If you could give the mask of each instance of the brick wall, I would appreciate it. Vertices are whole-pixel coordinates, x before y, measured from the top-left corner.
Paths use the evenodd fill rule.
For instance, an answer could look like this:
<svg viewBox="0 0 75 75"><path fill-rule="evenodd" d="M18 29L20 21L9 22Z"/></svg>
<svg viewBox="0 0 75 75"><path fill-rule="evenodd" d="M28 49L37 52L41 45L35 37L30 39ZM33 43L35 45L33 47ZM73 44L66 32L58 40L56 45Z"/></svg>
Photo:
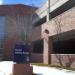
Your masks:
<svg viewBox="0 0 75 75"><path fill-rule="evenodd" d="M31 59L30 59L32 63L43 63L43 54L37 53L32 53L31 55Z"/></svg>
<svg viewBox="0 0 75 75"><path fill-rule="evenodd" d="M43 24L42 25L35 28L34 28L33 32L34 34L32 39L35 41L45 37L44 34L45 29L49 30L49 36L52 36L57 34L56 28L57 29L55 21L56 20L58 19L60 21L61 19L61 25L62 23L61 28L61 33L68 32L66 31L74 30L75 28L75 13L74 15L75 11L75 7L74 7L70 9L58 16L54 18L50 21ZM38 32L41 31L40 33ZM36 34L37 32L37 36ZM39 36L38 37L38 35L39 35ZM35 39L34 40L34 38L35 38Z"/></svg>
<svg viewBox="0 0 75 75"><path fill-rule="evenodd" d="M28 32L28 36L30 31L29 29L32 23L31 24L31 19L33 12L37 9L29 6L19 4L15 5L2 5L1 4L0 9L1 13L0 11L0 16L4 16L5 18L5 24L4 28L5 26L4 30L5 28L4 42L4 49L3 53L4 51L3 56L4 54L3 59L6 60L10 60L10 57L13 51L12 50L14 49L14 45L18 43L23 44L21 43L25 42L25 32L28 30L27 34Z"/></svg>
<svg viewBox="0 0 75 75"><path fill-rule="evenodd" d="M51 54L51 64L53 65L57 65L61 66L60 63L60 62L61 61L63 65L64 66L65 66L69 63L67 62L71 63L71 68L75 68L75 54ZM60 58L60 61L59 62L59 59L57 58ZM72 62L70 61L73 60Z"/></svg>

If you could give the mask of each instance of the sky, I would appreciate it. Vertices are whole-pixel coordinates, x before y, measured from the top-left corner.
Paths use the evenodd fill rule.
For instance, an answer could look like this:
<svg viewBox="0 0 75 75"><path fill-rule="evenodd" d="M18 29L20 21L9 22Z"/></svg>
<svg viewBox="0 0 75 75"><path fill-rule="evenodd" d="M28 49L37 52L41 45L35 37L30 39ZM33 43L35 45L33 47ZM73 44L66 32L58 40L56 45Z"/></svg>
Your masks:
<svg viewBox="0 0 75 75"><path fill-rule="evenodd" d="M38 7L45 3L47 0L0 0L0 5L5 4L21 4L30 5L31 6L32 5Z"/></svg>

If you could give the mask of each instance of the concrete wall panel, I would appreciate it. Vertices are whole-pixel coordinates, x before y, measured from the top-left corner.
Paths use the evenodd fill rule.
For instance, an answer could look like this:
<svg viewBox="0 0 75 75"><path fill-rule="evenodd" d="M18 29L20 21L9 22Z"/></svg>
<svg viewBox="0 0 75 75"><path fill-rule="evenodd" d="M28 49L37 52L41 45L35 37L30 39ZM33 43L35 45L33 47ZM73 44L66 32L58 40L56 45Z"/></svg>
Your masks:
<svg viewBox="0 0 75 75"><path fill-rule="evenodd" d="M71 30L75 30L75 13L74 15L75 11L75 7L73 7L73 8L56 17L52 19L52 20L41 25L42 26L35 27L33 31L34 33L33 37L35 37L31 39L37 38L34 40L38 40L39 38L41 39L45 37L45 36L52 36L58 34L56 33L60 34L58 33L63 33ZM49 34L47 35L45 35L44 31L45 31L46 28L49 32ZM38 31L41 29L41 32ZM38 33L37 35L35 34ZM60 21L60 25L59 23ZM60 27L59 28L59 26L60 26ZM41 37L42 38L40 38L40 37Z"/></svg>

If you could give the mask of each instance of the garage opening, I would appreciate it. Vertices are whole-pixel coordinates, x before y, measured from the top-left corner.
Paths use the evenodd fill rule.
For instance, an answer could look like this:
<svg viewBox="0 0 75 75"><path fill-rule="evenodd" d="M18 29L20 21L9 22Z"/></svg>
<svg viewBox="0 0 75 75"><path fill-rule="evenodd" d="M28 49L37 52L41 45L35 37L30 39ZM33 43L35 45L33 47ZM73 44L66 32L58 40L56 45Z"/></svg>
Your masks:
<svg viewBox="0 0 75 75"><path fill-rule="evenodd" d="M53 42L53 53L60 54L75 54L75 39L68 39L70 40L65 40L61 41Z"/></svg>

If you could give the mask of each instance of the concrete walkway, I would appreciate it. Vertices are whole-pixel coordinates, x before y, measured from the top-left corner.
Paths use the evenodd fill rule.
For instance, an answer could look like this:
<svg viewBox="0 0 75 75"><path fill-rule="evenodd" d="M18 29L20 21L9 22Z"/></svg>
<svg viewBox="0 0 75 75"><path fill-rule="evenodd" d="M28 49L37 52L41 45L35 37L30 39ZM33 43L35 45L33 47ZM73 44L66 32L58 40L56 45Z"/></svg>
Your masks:
<svg viewBox="0 0 75 75"><path fill-rule="evenodd" d="M45 67L37 66L33 65L33 72L37 75L75 75L75 71L71 71L64 69L61 70L53 67Z"/></svg>

